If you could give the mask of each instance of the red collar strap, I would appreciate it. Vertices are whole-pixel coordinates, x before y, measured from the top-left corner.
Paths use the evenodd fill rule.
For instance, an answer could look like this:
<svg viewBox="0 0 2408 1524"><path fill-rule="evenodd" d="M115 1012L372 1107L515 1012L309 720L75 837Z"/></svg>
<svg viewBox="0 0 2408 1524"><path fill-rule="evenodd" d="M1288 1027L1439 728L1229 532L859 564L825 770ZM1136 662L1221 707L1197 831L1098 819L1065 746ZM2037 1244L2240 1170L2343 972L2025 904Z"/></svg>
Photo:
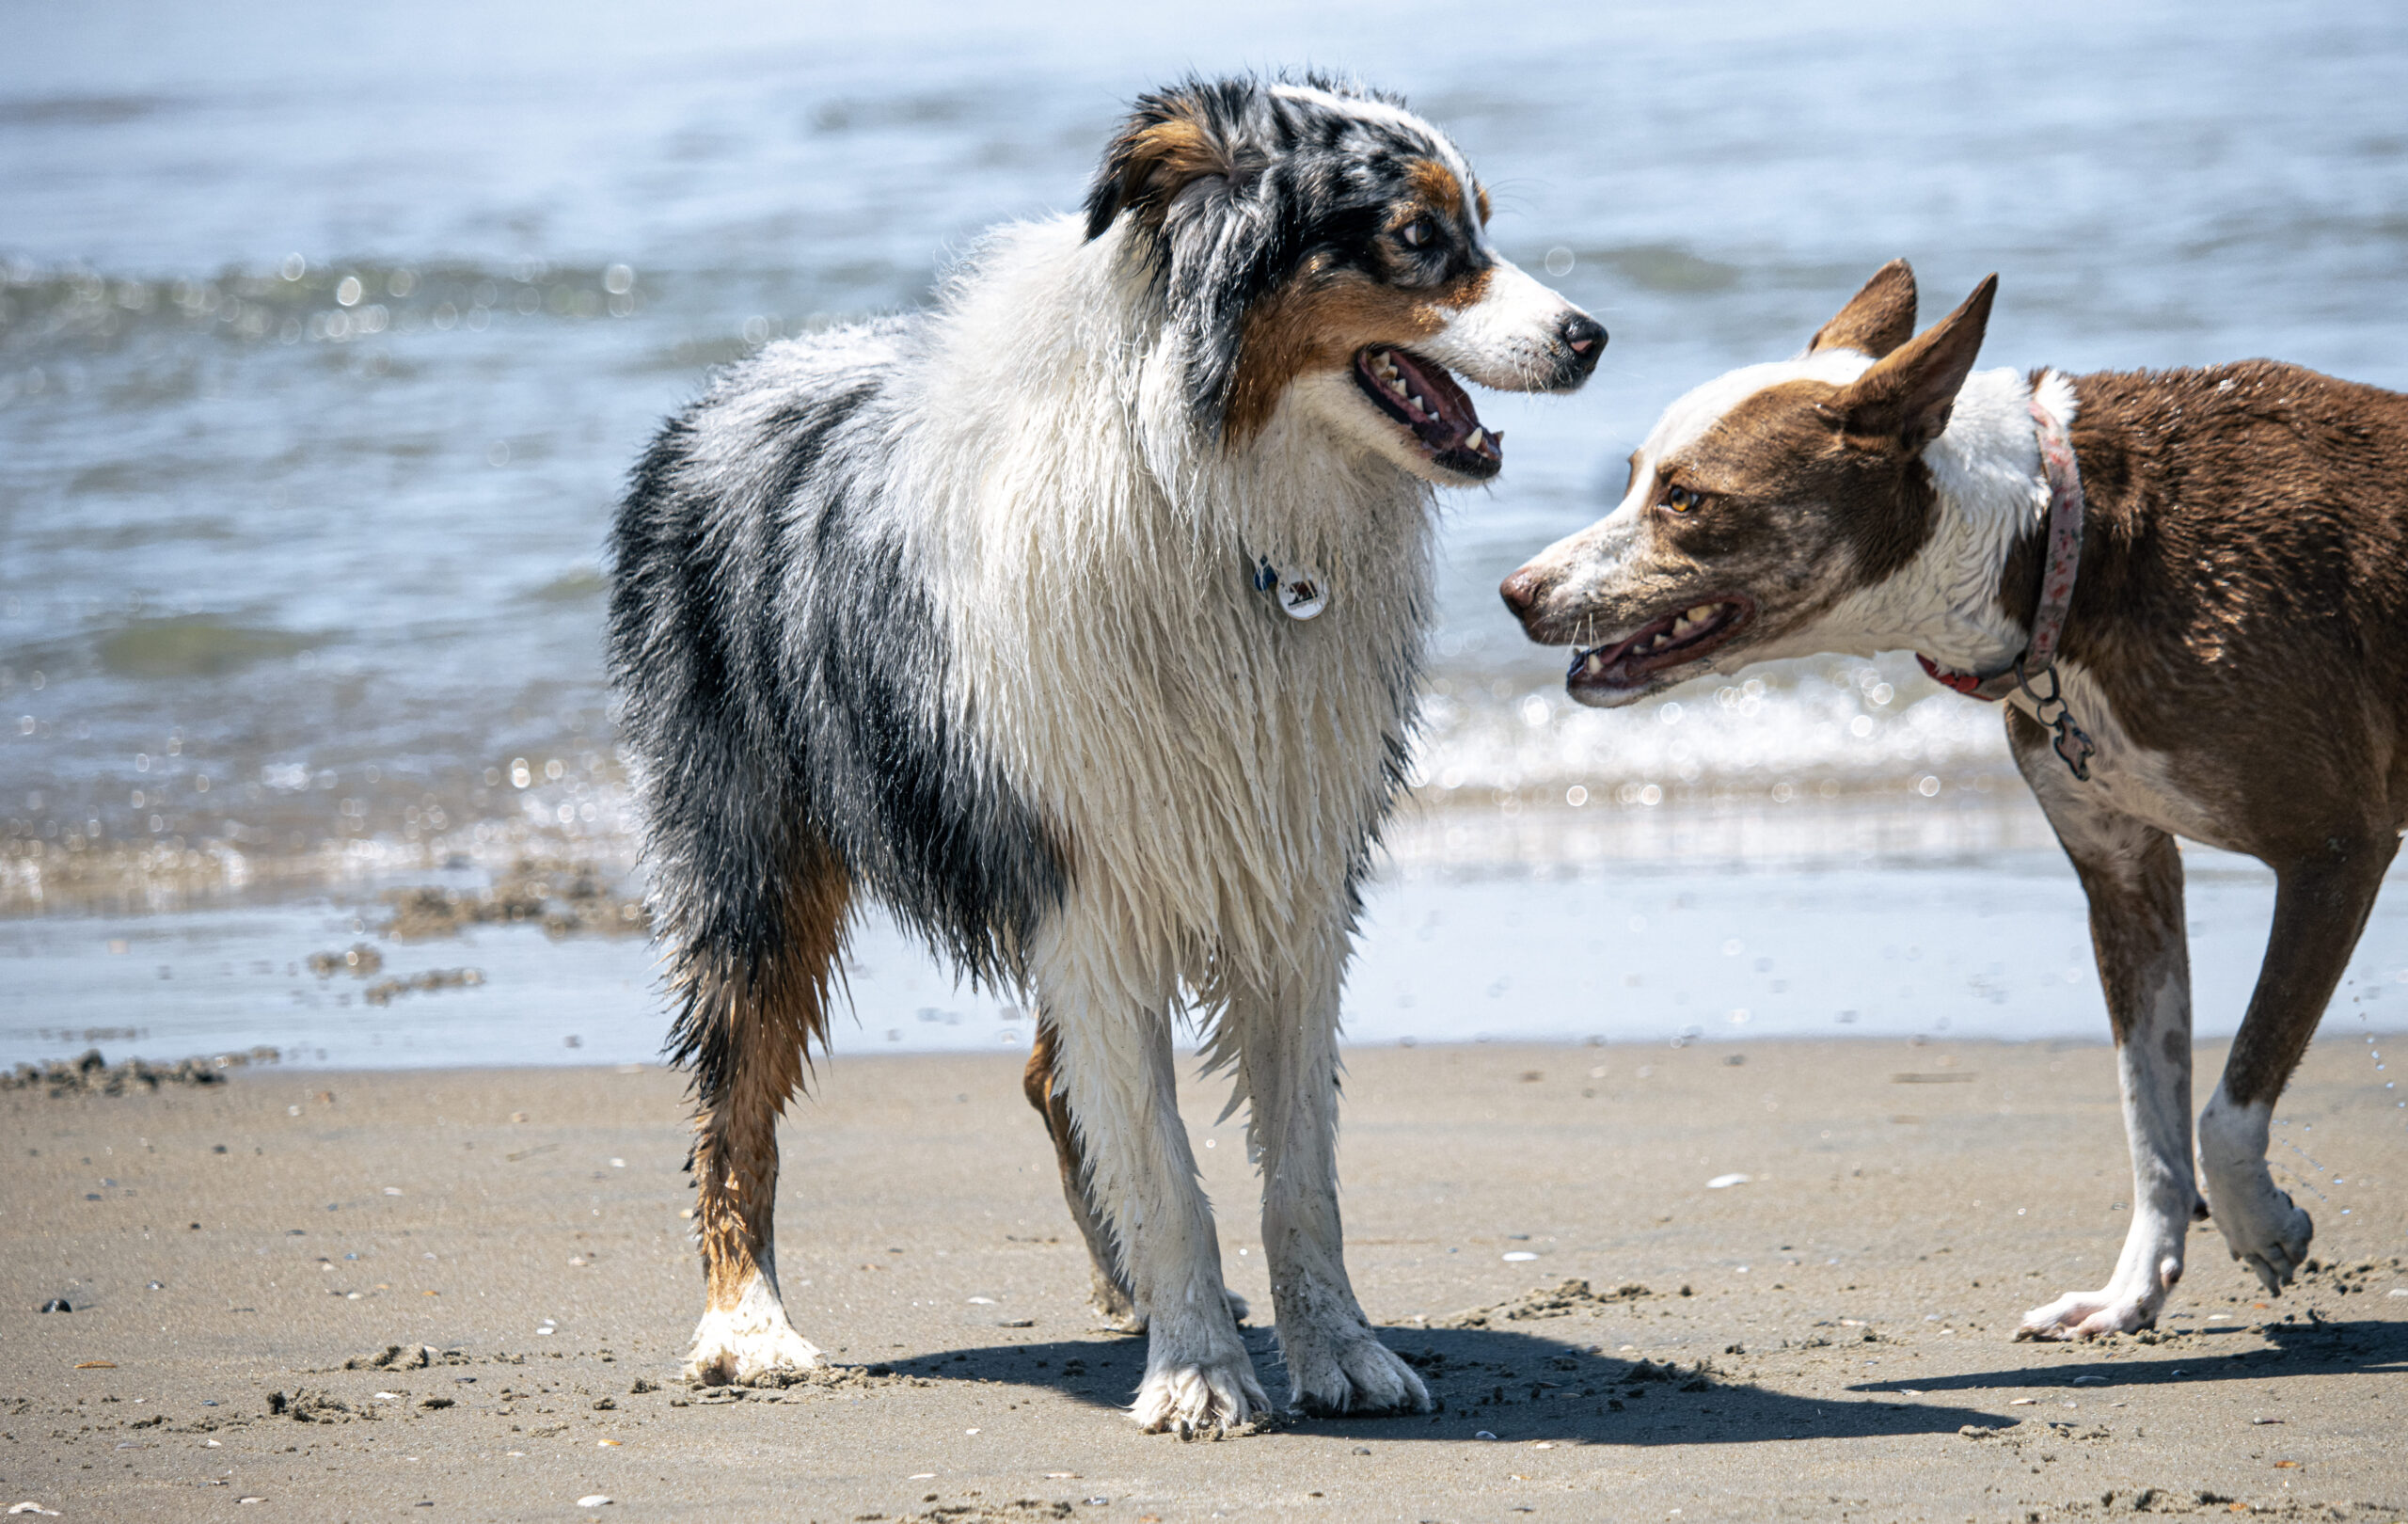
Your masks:
<svg viewBox="0 0 2408 1524"><path fill-rule="evenodd" d="M2028 405L2036 425L2038 449L2051 495L2047 523L2048 557L2028 647L2009 667L1984 675L1950 670L1919 654L1916 659L1933 679L1957 692L1992 703L2020 691L2033 700L2037 717L2054 731L2053 748L2078 779L2087 781L2087 761L2097 749L2071 717L2063 699L2054 664L2078 570L2083 536L2085 503L2077 460L2065 426L2039 404L2036 389ZM2046 682L2046 695L2032 687L2035 679Z"/></svg>

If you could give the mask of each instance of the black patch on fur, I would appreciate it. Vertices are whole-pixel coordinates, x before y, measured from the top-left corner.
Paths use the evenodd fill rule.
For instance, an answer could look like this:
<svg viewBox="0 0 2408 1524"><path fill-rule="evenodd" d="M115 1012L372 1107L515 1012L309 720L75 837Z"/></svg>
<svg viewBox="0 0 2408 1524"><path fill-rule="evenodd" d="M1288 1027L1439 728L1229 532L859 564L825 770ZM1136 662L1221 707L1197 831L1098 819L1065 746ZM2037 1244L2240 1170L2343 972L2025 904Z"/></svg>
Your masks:
<svg viewBox="0 0 2408 1524"><path fill-rule="evenodd" d="M614 529L610 653L646 822L653 900L671 950L691 962L752 979L785 948L791 876L820 850L976 981L1009 979L1038 920L1061 897L1065 867L1037 816L975 753L947 699L949 655L936 609L902 563L902 548L869 500L883 478L880 381L859 364L820 376L789 357L744 363L664 427L634 471ZM721 1035L689 1004L673 1040L676 1060L696 1064L706 1091L727 1057L710 1051ZM786 391L777 405L744 422L765 387Z"/></svg>

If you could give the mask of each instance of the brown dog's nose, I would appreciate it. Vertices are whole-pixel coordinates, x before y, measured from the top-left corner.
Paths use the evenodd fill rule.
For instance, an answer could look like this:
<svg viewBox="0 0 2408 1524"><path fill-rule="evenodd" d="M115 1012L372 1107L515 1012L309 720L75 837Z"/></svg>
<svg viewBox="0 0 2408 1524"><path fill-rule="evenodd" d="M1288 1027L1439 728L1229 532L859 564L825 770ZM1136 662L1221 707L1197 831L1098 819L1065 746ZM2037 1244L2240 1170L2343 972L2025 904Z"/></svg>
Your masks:
<svg viewBox="0 0 2408 1524"><path fill-rule="evenodd" d="M1545 590L1545 578L1533 565L1525 565L1505 579L1499 589L1500 595L1507 607L1527 628Z"/></svg>

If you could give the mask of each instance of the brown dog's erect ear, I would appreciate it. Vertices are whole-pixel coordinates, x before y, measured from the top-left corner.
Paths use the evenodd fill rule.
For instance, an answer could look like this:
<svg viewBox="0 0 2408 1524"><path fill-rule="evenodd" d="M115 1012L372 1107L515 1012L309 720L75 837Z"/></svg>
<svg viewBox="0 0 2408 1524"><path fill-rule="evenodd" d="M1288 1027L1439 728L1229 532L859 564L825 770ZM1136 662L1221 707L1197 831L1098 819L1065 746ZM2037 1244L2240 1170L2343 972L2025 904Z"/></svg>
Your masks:
<svg viewBox="0 0 2408 1524"><path fill-rule="evenodd" d="M1997 286L1996 274L1988 277L1955 311L1877 363L1819 410L1850 436L1893 437L1910 453L1920 451L1945 429L1954 401L1969 374L1983 341Z"/></svg>
<svg viewBox="0 0 2408 1524"><path fill-rule="evenodd" d="M1192 183L1206 177L1231 177L1234 167L1231 151L1209 120L1209 106L1198 87L1141 96L1135 110L1111 143L1086 201L1086 238L1101 236L1125 209L1159 226L1173 200Z"/></svg>
<svg viewBox="0 0 2408 1524"><path fill-rule="evenodd" d="M1882 266L1831 320L1816 332L1808 345L1809 354L1830 349L1846 349L1865 354L1877 360L1888 356L1912 336L1917 306L1917 290L1910 265L1901 258Z"/></svg>

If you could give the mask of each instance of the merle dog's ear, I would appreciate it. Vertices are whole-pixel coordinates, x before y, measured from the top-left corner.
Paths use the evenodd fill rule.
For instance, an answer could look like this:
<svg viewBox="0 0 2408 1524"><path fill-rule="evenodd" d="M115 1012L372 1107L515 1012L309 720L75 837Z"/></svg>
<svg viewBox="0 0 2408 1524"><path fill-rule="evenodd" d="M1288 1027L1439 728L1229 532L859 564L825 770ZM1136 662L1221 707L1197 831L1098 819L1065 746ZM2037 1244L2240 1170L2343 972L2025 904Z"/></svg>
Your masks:
<svg viewBox="0 0 2408 1524"><path fill-rule="evenodd" d="M1086 238L1099 237L1124 210L1159 229L1179 196L1199 181L1215 178L1227 182L1236 175L1236 154L1223 129L1215 123L1203 88L1192 85L1139 97L1136 107L1109 146L1086 200Z"/></svg>
<svg viewBox="0 0 2408 1524"><path fill-rule="evenodd" d="M1902 259L1892 261L1876 273L1841 310L1815 333L1807 347L1810 354L1830 349L1854 350L1881 360L1912 336L1917 306L1917 290L1910 265Z"/></svg>
<svg viewBox="0 0 2408 1524"><path fill-rule="evenodd" d="M1909 454L1919 452L1946 428L1955 399L1969 374L1983 341L1997 286L1993 273L1952 313L1879 361L1818 410L1846 435L1893 439Z"/></svg>

